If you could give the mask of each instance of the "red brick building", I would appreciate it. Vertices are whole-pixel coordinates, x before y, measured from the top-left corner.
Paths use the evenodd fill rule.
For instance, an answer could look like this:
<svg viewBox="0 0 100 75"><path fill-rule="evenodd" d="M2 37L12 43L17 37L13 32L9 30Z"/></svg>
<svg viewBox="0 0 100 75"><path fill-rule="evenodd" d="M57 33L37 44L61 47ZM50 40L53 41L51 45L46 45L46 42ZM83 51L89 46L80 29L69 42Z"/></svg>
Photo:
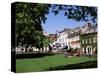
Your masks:
<svg viewBox="0 0 100 75"><path fill-rule="evenodd" d="M57 34L49 34L49 37L48 37L51 42L55 42L53 41L57 40Z"/></svg>

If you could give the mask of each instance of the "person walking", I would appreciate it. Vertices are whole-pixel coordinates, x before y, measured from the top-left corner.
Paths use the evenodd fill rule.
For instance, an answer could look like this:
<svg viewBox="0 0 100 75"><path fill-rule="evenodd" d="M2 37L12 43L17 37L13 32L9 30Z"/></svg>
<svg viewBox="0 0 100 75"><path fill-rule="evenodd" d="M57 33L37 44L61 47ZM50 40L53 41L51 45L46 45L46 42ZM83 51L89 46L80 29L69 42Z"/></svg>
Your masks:
<svg viewBox="0 0 100 75"><path fill-rule="evenodd" d="M65 58L68 57L67 52L66 50L64 53Z"/></svg>
<svg viewBox="0 0 100 75"><path fill-rule="evenodd" d="M68 57L67 51L68 47L67 44L64 49L65 49L64 55L66 59L67 56Z"/></svg>

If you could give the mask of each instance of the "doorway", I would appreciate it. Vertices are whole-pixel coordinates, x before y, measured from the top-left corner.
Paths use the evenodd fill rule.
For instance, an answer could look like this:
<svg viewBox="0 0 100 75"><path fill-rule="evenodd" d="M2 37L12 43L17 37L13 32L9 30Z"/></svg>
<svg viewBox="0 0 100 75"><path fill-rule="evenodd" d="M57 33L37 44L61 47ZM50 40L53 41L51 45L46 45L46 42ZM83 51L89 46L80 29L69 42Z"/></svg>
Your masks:
<svg viewBox="0 0 100 75"><path fill-rule="evenodd" d="M92 46L87 46L86 49L86 53L88 54L92 54L93 53L92 50Z"/></svg>

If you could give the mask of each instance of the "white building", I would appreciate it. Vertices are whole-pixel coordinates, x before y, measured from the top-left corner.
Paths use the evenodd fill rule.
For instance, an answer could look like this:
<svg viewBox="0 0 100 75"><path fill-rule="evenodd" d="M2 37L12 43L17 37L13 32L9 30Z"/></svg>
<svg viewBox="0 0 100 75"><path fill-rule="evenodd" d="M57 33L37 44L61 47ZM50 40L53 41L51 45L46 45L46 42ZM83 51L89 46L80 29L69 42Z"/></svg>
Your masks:
<svg viewBox="0 0 100 75"><path fill-rule="evenodd" d="M81 27L77 27L73 29L70 29L66 28L63 30L58 32L57 30L57 40L53 42L56 43L57 43L61 45L61 47L63 47L67 45L67 46L75 49L76 48L81 48L80 41L80 34L82 34L90 32L91 31L92 32L94 31L90 29L95 27L91 26L91 23L86 23L85 25Z"/></svg>
<svg viewBox="0 0 100 75"><path fill-rule="evenodd" d="M63 47L67 45L68 47L69 43L68 35L72 33L72 30L70 29L66 29L65 27L65 29L59 32L57 32L57 41L56 42L62 46L60 47Z"/></svg>

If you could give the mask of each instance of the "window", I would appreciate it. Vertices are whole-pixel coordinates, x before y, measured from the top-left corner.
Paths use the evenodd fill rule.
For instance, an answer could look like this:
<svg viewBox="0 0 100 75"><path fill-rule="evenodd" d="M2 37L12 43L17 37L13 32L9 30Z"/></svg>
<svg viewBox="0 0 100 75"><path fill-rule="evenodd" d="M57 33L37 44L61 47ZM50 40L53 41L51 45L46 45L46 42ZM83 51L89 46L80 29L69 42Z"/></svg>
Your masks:
<svg viewBox="0 0 100 75"><path fill-rule="evenodd" d="M97 40L95 36L93 39L93 43L96 43L96 39Z"/></svg>
<svg viewBox="0 0 100 75"><path fill-rule="evenodd" d="M67 39L67 36L64 38Z"/></svg>
<svg viewBox="0 0 100 75"><path fill-rule="evenodd" d="M64 38L62 38L62 42L64 42Z"/></svg>
<svg viewBox="0 0 100 75"><path fill-rule="evenodd" d="M89 43L91 43L91 38L89 38Z"/></svg>
<svg viewBox="0 0 100 75"><path fill-rule="evenodd" d="M82 44L84 44L84 38L82 41Z"/></svg>
<svg viewBox="0 0 100 75"><path fill-rule="evenodd" d="M88 40L86 38L86 43L88 43Z"/></svg>
<svg viewBox="0 0 100 75"><path fill-rule="evenodd" d="M61 42L61 39L59 39L59 42Z"/></svg>

